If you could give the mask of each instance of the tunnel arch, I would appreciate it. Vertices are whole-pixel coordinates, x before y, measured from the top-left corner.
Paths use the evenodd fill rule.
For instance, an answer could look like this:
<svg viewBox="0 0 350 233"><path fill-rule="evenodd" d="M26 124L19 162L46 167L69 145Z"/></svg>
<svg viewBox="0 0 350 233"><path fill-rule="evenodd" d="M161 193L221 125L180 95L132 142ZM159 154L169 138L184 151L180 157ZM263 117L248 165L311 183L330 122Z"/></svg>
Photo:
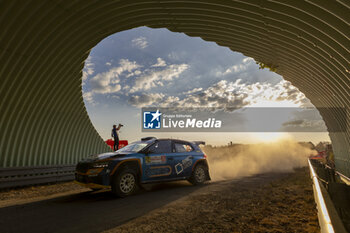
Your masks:
<svg viewBox="0 0 350 233"><path fill-rule="evenodd" d="M59 1L29 0L24 2L17 0L2 0L0 4L0 47L2 51L0 55L0 76L1 80L0 93L0 123L1 147L0 167L11 167L41 165L72 164L86 155L109 150L91 124L83 102L81 86L82 68L91 48L106 37L117 32L143 26L154 28L166 28L174 32L182 32L188 35L217 43L276 68L277 72L306 95L316 107L350 107L350 2L345 0L330 1L322 0L292 1L284 0L203 0L181 1L175 0L153 1L116 1L112 0L98 1ZM338 111L330 112L320 112L329 130L339 125L344 128L344 133L330 133L335 155L337 170L350 177L350 129L345 119L341 117Z"/></svg>

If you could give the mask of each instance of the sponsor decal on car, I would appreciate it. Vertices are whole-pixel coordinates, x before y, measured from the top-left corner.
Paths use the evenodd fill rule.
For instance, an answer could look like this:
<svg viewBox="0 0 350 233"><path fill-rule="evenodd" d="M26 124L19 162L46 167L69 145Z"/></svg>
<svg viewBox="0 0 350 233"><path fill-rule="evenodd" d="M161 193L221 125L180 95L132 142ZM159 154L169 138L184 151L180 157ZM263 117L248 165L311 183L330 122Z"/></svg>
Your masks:
<svg viewBox="0 0 350 233"><path fill-rule="evenodd" d="M182 164L180 163L179 163L175 165L175 170L177 174L177 175L181 173L181 171L182 173L184 169Z"/></svg>
<svg viewBox="0 0 350 233"><path fill-rule="evenodd" d="M145 156L145 160L146 164L159 164L166 163L166 156L164 155L160 155L162 156Z"/></svg>
<svg viewBox="0 0 350 233"><path fill-rule="evenodd" d="M172 170L170 166L168 165L164 165L160 166L156 166L150 167L150 168L146 170L146 175L149 177L158 177L171 175Z"/></svg>
<svg viewBox="0 0 350 233"><path fill-rule="evenodd" d="M192 160L191 156L186 157L183 161L182 159L183 169L185 169L191 166L192 164Z"/></svg>
<svg viewBox="0 0 350 233"><path fill-rule="evenodd" d="M179 163L175 165L175 170L177 174L177 175L181 173L187 168L191 167L191 166L193 162L192 163L192 158L193 157L189 156L187 157Z"/></svg>

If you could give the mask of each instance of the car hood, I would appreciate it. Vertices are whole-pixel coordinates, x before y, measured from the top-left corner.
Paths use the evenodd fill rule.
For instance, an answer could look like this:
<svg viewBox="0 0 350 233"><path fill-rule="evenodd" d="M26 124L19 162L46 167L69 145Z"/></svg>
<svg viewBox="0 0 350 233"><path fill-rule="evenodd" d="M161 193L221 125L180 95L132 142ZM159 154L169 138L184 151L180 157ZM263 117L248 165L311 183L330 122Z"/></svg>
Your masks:
<svg viewBox="0 0 350 233"><path fill-rule="evenodd" d="M85 159L84 158L84 162L93 162L110 158L115 158L122 157L129 154L133 154L133 152L122 152L122 153L115 151L117 152L110 152L98 154L92 155Z"/></svg>

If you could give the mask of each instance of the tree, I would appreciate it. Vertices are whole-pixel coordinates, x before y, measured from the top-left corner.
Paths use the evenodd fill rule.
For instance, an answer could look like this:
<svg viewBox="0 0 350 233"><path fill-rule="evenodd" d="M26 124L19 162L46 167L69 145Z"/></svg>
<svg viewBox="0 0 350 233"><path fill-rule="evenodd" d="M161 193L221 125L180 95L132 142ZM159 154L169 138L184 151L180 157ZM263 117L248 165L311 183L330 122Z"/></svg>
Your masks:
<svg viewBox="0 0 350 233"><path fill-rule="evenodd" d="M259 65L259 69L263 69L267 68L268 69L272 72L276 72L277 71L277 67L279 66L275 66L272 64L264 64L266 63L256 61L256 65L257 64Z"/></svg>

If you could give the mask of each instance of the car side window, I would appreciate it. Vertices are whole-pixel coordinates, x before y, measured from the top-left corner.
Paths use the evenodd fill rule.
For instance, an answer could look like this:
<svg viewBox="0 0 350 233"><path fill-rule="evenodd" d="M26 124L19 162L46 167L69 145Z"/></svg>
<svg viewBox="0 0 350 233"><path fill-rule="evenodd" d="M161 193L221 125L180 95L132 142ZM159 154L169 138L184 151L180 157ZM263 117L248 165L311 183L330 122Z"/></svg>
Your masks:
<svg viewBox="0 0 350 233"><path fill-rule="evenodd" d="M188 152L193 151L193 149L189 144L179 143L175 143L175 151L178 152Z"/></svg>
<svg viewBox="0 0 350 233"><path fill-rule="evenodd" d="M160 141L159 141L155 143L151 146L150 145L149 151L151 151L151 153L171 153L171 141L167 140L162 140Z"/></svg>

